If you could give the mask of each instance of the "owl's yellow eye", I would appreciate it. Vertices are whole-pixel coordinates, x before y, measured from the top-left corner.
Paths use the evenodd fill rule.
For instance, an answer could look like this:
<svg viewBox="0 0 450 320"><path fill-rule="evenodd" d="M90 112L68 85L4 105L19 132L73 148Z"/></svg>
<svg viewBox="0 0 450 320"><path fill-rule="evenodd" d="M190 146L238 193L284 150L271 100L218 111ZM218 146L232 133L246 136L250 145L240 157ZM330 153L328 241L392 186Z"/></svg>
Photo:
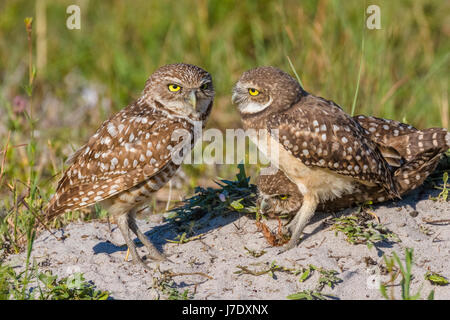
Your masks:
<svg viewBox="0 0 450 320"><path fill-rule="evenodd" d="M208 87L208 83L205 83L201 85L200 88L202 90L206 90Z"/></svg>
<svg viewBox="0 0 450 320"><path fill-rule="evenodd" d="M249 88L248 90L249 94L253 96L257 96L259 93L259 91L258 90L253 88Z"/></svg>
<svg viewBox="0 0 450 320"><path fill-rule="evenodd" d="M168 87L169 91L174 92L176 92L180 90L181 88L181 86L174 84L170 84Z"/></svg>
<svg viewBox="0 0 450 320"><path fill-rule="evenodd" d="M288 197L288 195L279 195L279 199L284 200L286 200Z"/></svg>

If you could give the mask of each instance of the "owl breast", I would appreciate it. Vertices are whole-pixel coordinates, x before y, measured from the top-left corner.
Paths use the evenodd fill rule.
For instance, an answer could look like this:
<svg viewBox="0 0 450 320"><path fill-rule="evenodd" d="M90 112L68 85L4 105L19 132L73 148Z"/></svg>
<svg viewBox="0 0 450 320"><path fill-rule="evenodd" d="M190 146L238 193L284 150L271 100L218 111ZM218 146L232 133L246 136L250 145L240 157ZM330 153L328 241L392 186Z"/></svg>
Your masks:
<svg viewBox="0 0 450 320"><path fill-rule="evenodd" d="M305 165L302 161L294 156L288 151L276 140L267 133L267 147L261 147L260 150L271 162L279 167L288 177L292 181L297 185L300 192L304 195L308 193L314 194L319 198L321 202L334 199L353 192L359 181L349 176L340 175L327 169ZM261 146L261 140L258 145Z"/></svg>

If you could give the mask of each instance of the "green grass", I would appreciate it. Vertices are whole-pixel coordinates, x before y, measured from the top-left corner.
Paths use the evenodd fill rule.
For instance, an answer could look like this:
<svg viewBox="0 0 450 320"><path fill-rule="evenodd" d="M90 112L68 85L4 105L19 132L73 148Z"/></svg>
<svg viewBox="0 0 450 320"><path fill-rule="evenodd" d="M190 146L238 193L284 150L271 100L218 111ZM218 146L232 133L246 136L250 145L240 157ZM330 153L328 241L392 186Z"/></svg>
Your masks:
<svg viewBox="0 0 450 320"><path fill-rule="evenodd" d="M389 258L384 255L383 258L385 262L387 270L390 276L390 280L386 283L382 283L380 286L381 293L385 299L394 300L396 299L394 293L394 283L399 273L401 276L400 282L401 294L401 300L416 300L421 299L421 293L422 285L416 293L411 292L411 282L413 278L412 270L413 260L413 248L405 248L405 263L403 264L397 254L393 252L393 256ZM434 290L432 290L427 297L428 300L434 300ZM391 289L388 295L388 283Z"/></svg>
<svg viewBox="0 0 450 320"><path fill-rule="evenodd" d="M0 264L0 300L69 300L106 300L109 296L109 292L97 290L93 284L85 280L82 273L75 273L67 277L59 278L50 272L40 272L35 264L31 269L29 274L28 270L17 273L12 267Z"/></svg>
<svg viewBox="0 0 450 320"><path fill-rule="evenodd" d="M37 15L34 1L2 1L0 5L0 107L0 146L5 147L9 131L11 135L3 169L3 182L0 188L0 206L10 209L12 196L5 183L16 180L30 182L30 167L34 167L36 185L45 201L55 189L55 175L63 169L63 162L73 149L81 145L110 114L119 110L139 95L147 78L155 69L163 64L182 61L198 64L212 73L217 93L214 110L208 126L222 129L240 126L237 112L230 102L231 88L242 72L258 65L273 65L290 72L296 69L307 91L335 100L348 112L362 113L408 121L419 127L448 126L448 104L445 98L448 93L448 80L450 45L444 22L449 5L440 1L376 1L381 9L382 30L367 30L363 28L365 4L360 1L275 1L178 1L176 5L157 1L142 1L106 3L83 2L81 6L81 30L68 30L65 26L67 15L64 11L71 1L47 1L46 16ZM30 73L27 36L23 23L24 17L33 17L32 47L36 70L33 86L33 119L32 126L23 112L19 111L13 99L19 95L25 103L25 110L31 112L28 90ZM198 174L207 171L210 177L232 175L229 165L208 170L199 166L188 170ZM31 126L35 128L34 159L29 155ZM44 44L47 49L46 64L36 62L42 59ZM43 35L36 30L43 24L48 32ZM19 194L25 188L19 186Z"/></svg>
<svg viewBox="0 0 450 320"><path fill-rule="evenodd" d="M68 30L65 26L66 8L70 1L47 1L46 35L37 37L37 23L41 17L36 17L35 1L2 1L0 13L0 107L5 111L14 109L14 96L25 96L28 73L27 39L22 20L27 16L34 17L33 46L35 59L43 54L37 50L37 43L45 43L47 47L47 64L37 67L33 103L36 122L38 153L35 165L39 167L38 182L46 188L53 188L50 178L62 168L62 161L74 147L80 146L108 115L119 110L140 94L146 79L158 66L172 62L183 61L201 65L213 74L217 95L215 107L209 126L223 129L239 126L239 117L230 102L231 88L242 72L258 65L274 65L291 73L288 55L302 80L306 90L334 100L349 112L371 114L400 120L404 118L418 127L443 126L443 113L448 111L445 100L448 89L448 79L450 47L444 21L448 4L437 1L376 1L381 8L382 30L365 30L362 25L365 2L357 1L274 1L268 3L257 1L178 1L176 5L154 1L142 1L106 3L84 2L81 8L81 30ZM1 145L4 146L8 130L13 131L10 146L28 143L29 139L22 114L12 112L0 121ZM9 149L5 171L5 176L26 180L30 160L20 147ZM88 108L84 99L90 89L97 93L98 104ZM361 45L364 38L364 55Z"/></svg>

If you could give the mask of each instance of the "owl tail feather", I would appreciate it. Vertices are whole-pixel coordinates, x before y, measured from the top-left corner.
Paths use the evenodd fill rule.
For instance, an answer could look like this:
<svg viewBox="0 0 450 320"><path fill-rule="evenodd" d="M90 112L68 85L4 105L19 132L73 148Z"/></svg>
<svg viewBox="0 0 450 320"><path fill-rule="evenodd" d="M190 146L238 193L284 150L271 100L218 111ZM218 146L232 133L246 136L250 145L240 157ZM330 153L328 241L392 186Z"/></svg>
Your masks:
<svg viewBox="0 0 450 320"><path fill-rule="evenodd" d="M415 133L409 134L409 139L407 147L408 152L407 156L414 158L424 153L442 153L447 151L450 147L450 133L446 129L438 128L431 128L429 129L421 130Z"/></svg>
<svg viewBox="0 0 450 320"><path fill-rule="evenodd" d="M398 190L402 194L412 190L423 183L428 176L435 170L441 158L442 154L450 148L450 132L441 128L429 128L431 129L419 130L416 132L408 134L409 142L405 147L406 153L404 156L407 161L403 164L395 171L394 175Z"/></svg>
<svg viewBox="0 0 450 320"><path fill-rule="evenodd" d="M60 207L59 202L59 195L56 193L50 200L44 210L45 220L50 221L54 218L65 211Z"/></svg>

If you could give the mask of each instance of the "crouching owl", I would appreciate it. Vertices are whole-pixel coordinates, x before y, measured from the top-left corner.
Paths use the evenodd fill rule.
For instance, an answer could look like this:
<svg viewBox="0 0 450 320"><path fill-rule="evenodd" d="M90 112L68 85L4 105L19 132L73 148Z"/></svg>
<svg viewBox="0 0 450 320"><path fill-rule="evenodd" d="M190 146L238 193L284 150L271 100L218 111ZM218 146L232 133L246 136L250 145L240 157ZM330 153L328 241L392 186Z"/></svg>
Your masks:
<svg viewBox="0 0 450 320"><path fill-rule="evenodd" d="M407 133L415 128L392 121L368 117L369 128L365 129L357 120L347 114L334 102L306 92L295 79L286 73L274 67L258 67L244 73L234 87L232 101L237 105L245 128L250 129L262 130L266 133L267 141L257 140L258 146L263 153L267 145L277 148L278 152L266 154L297 187L298 191L302 196L302 204L286 229L293 235L285 248L289 249L295 246L303 230L320 204L327 202L355 196L361 188L375 188L382 191L380 198L389 198L400 197L401 193L399 186L403 184L412 188L421 181L421 175L411 177L408 169L424 165L427 152L428 142L433 145L442 143L449 147L450 133L443 129L435 129L429 136L419 135L413 141ZM420 154L416 159L412 157L416 149ZM402 160L400 152L408 156ZM276 154L278 159L271 159ZM361 116L361 122L366 117ZM400 174L403 178L397 179Z"/></svg>

